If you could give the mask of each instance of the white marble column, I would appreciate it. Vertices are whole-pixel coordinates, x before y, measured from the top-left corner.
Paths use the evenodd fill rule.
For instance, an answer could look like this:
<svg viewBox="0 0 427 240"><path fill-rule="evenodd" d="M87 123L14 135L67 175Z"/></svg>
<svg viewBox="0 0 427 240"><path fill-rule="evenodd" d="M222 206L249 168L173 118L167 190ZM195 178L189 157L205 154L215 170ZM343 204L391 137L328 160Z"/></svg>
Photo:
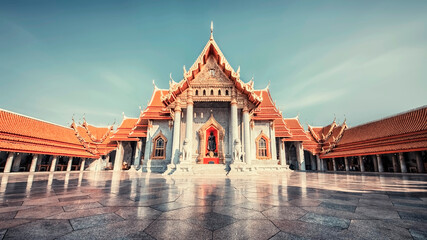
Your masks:
<svg viewBox="0 0 427 240"><path fill-rule="evenodd" d="M313 168L310 170L317 170L317 166L319 165L316 165L316 160L314 155L310 155L311 164L311 168Z"/></svg>
<svg viewBox="0 0 427 240"><path fill-rule="evenodd" d="M394 172L398 172L398 168L397 159L395 154L392 154L392 163Z"/></svg>
<svg viewBox="0 0 427 240"><path fill-rule="evenodd" d="M323 171L323 170L320 157L319 156L319 155L314 156L316 157L317 163L317 171Z"/></svg>
<svg viewBox="0 0 427 240"><path fill-rule="evenodd" d="M232 151L234 150L233 145L234 147L234 142L237 138L238 140L238 116L237 103L236 99L233 98L230 104L231 104L231 114L230 118L231 134L231 147Z"/></svg>
<svg viewBox="0 0 427 240"><path fill-rule="evenodd" d="M36 170L38 160L39 156L38 154L33 154L33 155L30 168L29 172L35 172Z"/></svg>
<svg viewBox="0 0 427 240"><path fill-rule="evenodd" d="M358 156L360 170L361 172L365 172L365 168L362 156Z"/></svg>
<svg viewBox="0 0 427 240"><path fill-rule="evenodd" d="M245 160L246 164L251 164L251 158L250 139L250 128L249 111L247 107L245 106L243 109L243 117L244 135L244 142Z"/></svg>
<svg viewBox="0 0 427 240"><path fill-rule="evenodd" d="M179 104L179 100L177 98L176 104L174 115L173 135L172 150L171 160L171 164L177 164L179 163L180 151L179 147L180 145L179 140L180 142L180 138L181 118L181 108Z"/></svg>
<svg viewBox="0 0 427 240"><path fill-rule="evenodd" d="M373 155L372 158L374 166L374 171L377 172L378 172L378 162L375 155Z"/></svg>
<svg viewBox="0 0 427 240"><path fill-rule="evenodd" d="M332 158L333 167L333 171L337 171L336 160L335 158Z"/></svg>
<svg viewBox="0 0 427 240"><path fill-rule="evenodd" d="M124 152L123 142L119 141L121 142L118 142L118 146L116 150L116 154L115 157L113 170L116 171L121 171L123 162ZM100 160L96 160L94 161L98 161Z"/></svg>
<svg viewBox="0 0 427 240"><path fill-rule="evenodd" d="M182 160L187 162L191 160L193 153L192 149L193 131L193 120L194 116L193 109L193 104L194 106L192 95L193 97L193 92L191 88L190 87L187 91L187 102L186 121L186 133L185 138L186 138L188 142L188 147L187 145L190 154L189 155L190 159L184 159Z"/></svg>
<svg viewBox="0 0 427 240"><path fill-rule="evenodd" d="M417 165L417 169L418 173L422 173L424 172L424 168L423 163L422 156L420 151L416 152L415 151L415 156Z"/></svg>
<svg viewBox="0 0 427 240"><path fill-rule="evenodd" d="M304 155L303 147L302 142L298 142L296 143L297 147L297 159L299 167L299 170L305 171L306 169Z"/></svg>
<svg viewBox="0 0 427 240"><path fill-rule="evenodd" d="M82 158L81 160L80 167L80 171L84 171L85 169L85 162L86 158Z"/></svg>
<svg viewBox="0 0 427 240"><path fill-rule="evenodd" d="M381 155L377 154L376 157L376 159L378 163L378 171L380 172L384 172L384 169L381 157Z"/></svg>
<svg viewBox="0 0 427 240"><path fill-rule="evenodd" d="M67 172L71 171L72 165L72 163L73 157L69 157L67 167L67 171L66 169Z"/></svg>
<svg viewBox="0 0 427 240"><path fill-rule="evenodd" d="M14 152L9 152L7 159L5 164L4 173L8 173L12 171L11 170L15 154Z"/></svg>
<svg viewBox="0 0 427 240"><path fill-rule="evenodd" d="M56 168L57 158L57 156L53 156L50 169L50 172L55 172Z"/></svg>
<svg viewBox="0 0 427 240"><path fill-rule="evenodd" d="M142 148L142 139L138 139L136 146L134 158L134 164L135 169L139 169L141 160ZM107 156L107 165L109 161L109 156Z"/></svg>
<svg viewBox="0 0 427 240"><path fill-rule="evenodd" d="M406 173L407 171L407 169L405 161L404 154L401 152L398 154L400 163L401 171L402 173Z"/></svg>
<svg viewBox="0 0 427 240"><path fill-rule="evenodd" d="M285 164L286 166L286 159L285 142L281 140L284 140L280 138L279 141L280 141L279 144L279 161L280 165L284 166Z"/></svg>
<svg viewBox="0 0 427 240"><path fill-rule="evenodd" d="M14 159L12 166L12 171L15 172L19 172L20 168L20 165L22 157L22 153L17 153L15 158Z"/></svg>
<svg viewBox="0 0 427 240"><path fill-rule="evenodd" d="M348 158L349 157L344 157L345 168L346 169L344 170L348 172L350 169Z"/></svg>

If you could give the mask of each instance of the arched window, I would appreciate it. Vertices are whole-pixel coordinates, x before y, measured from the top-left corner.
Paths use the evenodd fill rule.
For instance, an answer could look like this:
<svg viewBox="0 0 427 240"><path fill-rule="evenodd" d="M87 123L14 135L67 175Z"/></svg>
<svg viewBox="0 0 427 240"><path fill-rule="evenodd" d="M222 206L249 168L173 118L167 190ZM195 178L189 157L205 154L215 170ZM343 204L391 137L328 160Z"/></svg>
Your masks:
<svg viewBox="0 0 427 240"><path fill-rule="evenodd" d="M206 96L206 90L203 90L203 96Z"/></svg>
<svg viewBox="0 0 427 240"><path fill-rule="evenodd" d="M198 96L198 90L196 90L195 93L196 96Z"/></svg>
<svg viewBox="0 0 427 240"><path fill-rule="evenodd" d="M210 95L214 95L214 91L212 89L210 92Z"/></svg>
<svg viewBox="0 0 427 240"><path fill-rule="evenodd" d="M152 159L165 159L166 151L166 146L167 140L165 136L163 135L161 131L157 135L157 136L153 138L153 144Z"/></svg>
<svg viewBox="0 0 427 240"><path fill-rule="evenodd" d="M229 91L227 89L225 92L226 97L227 96L229 95Z"/></svg>
<svg viewBox="0 0 427 240"><path fill-rule="evenodd" d="M221 90L218 90L218 95L221 96Z"/></svg>
<svg viewBox="0 0 427 240"><path fill-rule="evenodd" d="M271 158L270 149L270 145L268 136L261 132L259 136L256 139L256 155L257 159L269 159Z"/></svg>
<svg viewBox="0 0 427 240"><path fill-rule="evenodd" d="M267 144L265 139L263 138L262 137L259 141L258 148L258 155L261 157L267 157Z"/></svg>

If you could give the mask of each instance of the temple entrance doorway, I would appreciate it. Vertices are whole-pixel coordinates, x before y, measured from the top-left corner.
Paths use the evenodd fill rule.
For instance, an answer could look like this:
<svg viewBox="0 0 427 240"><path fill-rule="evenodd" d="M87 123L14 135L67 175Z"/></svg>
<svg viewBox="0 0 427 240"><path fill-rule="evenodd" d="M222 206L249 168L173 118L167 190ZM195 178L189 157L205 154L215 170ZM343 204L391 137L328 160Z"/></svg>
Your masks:
<svg viewBox="0 0 427 240"><path fill-rule="evenodd" d="M224 157L223 143L225 132L224 128L217 122L212 113L211 116L205 124L198 130L199 136L199 143L200 149L198 159L198 163L203 164L223 164L225 156Z"/></svg>

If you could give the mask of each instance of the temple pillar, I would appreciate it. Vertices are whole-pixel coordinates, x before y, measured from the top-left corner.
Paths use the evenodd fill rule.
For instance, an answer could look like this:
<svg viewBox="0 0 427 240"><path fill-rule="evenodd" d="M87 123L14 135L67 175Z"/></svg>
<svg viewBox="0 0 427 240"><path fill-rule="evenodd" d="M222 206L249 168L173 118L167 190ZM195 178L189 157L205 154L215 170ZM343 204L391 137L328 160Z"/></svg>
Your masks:
<svg viewBox="0 0 427 240"><path fill-rule="evenodd" d="M337 171L336 160L335 158L332 158L333 167L333 171Z"/></svg>
<svg viewBox="0 0 427 240"><path fill-rule="evenodd" d="M8 173L12 171L11 170L15 154L14 152L9 152L7 159L5 164L4 173Z"/></svg>
<svg viewBox="0 0 427 240"><path fill-rule="evenodd" d="M194 105L192 97L193 93L191 88L190 87L187 91L187 102L186 121L186 133L185 138L186 138L188 142L187 141L188 146L187 146L189 153L190 159L183 159L183 161L190 161L192 157L193 153L192 149L193 129L193 105Z"/></svg>
<svg viewBox="0 0 427 240"><path fill-rule="evenodd" d="M230 123L231 129L231 148L233 152L234 146L234 142L237 138L238 140L238 117L237 102L235 98L233 98L233 99L230 104L231 104L231 114L230 118L231 124Z"/></svg>
<svg viewBox="0 0 427 240"><path fill-rule="evenodd" d="M299 167L299 170L305 171L306 169L304 155L302 142L298 142L296 143L297 147L297 159Z"/></svg>
<svg viewBox="0 0 427 240"><path fill-rule="evenodd" d="M84 171L85 167L85 162L86 158L82 158L80 165L80 171Z"/></svg>
<svg viewBox="0 0 427 240"><path fill-rule="evenodd" d="M56 168L57 158L57 156L53 156L50 169L50 172L55 172Z"/></svg>
<svg viewBox="0 0 427 240"><path fill-rule="evenodd" d="M35 172L36 170L38 160L39 156L38 154L33 154L33 155L30 168L29 172Z"/></svg>
<svg viewBox="0 0 427 240"><path fill-rule="evenodd" d="M179 104L179 100L177 98L176 105L174 115L173 135L172 149L171 162L172 165L179 163L180 151L179 147L181 122L181 108Z"/></svg>
<svg viewBox="0 0 427 240"><path fill-rule="evenodd" d="M71 171L72 165L72 163L73 157L69 157L66 171L68 172Z"/></svg>
<svg viewBox="0 0 427 240"><path fill-rule="evenodd" d="M245 106L243 109L243 117L244 135L244 148L245 154L244 156L246 164L251 164L250 138L250 134L249 111L247 107Z"/></svg>
<svg viewBox="0 0 427 240"><path fill-rule="evenodd" d="M402 173L406 173L407 171L407 169L405 161L404 155L401 151L398 155L400 163L401 171Z"/></svg>
<svg viewBox="0 0 427 240"><path fill-rule="evenodd" d="M349 160L348 162L348 157L344 157L345 169L345 171L348 171L346 172L350 171Z"/></svg>
<svg viewBox="0 0 427 240"><path fill-rule="evenodd" d="M12 171L15 172L19 172L20 168L21 161L22 157L22 153L18 153L15 158L12 165Z"/></svg>
<svg viewBox="0 0 427 240"><path fill-rule="evenodd" d="M380 172L384 172L384 169L381 157L381 155L377 154L376 157L376 159L378 163L378 171Z"/></svg>
<svg viewBox="0 0 427 240"><path fill-rule="evenodd" d="M142 150L142 139L139 139L137 142L135 151L134 160L134 164L135 169L139 169L140 165ZM109 161L109 154L106 159L107 159L107 165Z"/></svg>
<svg viewBox="0 0 427 240"><path fill-rule="evenodd" d="M322 171L323 170L322 167L321 160L319 156L320 155L315 155L317 162L317 171Z"/></svg>
<svg viewBox="0 0 427 240"><path fill-rule="evenodd" d="M361 172L365 172L365 168L363 160L363 157L362 156L358 156L360 170Z"/></svg>
<svg viewBox="0 0 427 240"><path fill-rule="evenodd" d="M416 152L415 151L415 156L417 165L417 169L418 173L422 173L424 172L424 168L423 163L422 156L420 151Z"/></svg>
<svg viewBox="0 0 427 240"><path fill-rule="evenodd" d="M285 146L285 142L280 139L279 142L280 140L279 149L279 162L281 166L286 165L286 155Z"/></svg>
<svg viewBox="0 0 427 240"><path fill-rule="evenodd" d="M396 155L394 154L392 154L392 160L393 168L394 172L397 172L398 171L398 167Z"/></svg>
<svg viewBox="0 0 427 240"><path fill-rule="evenodd" d="M378 163L376 159L376 156L374 155L373 154L372 158L374 166L374 171L377 172L378 172Z"/></svg>
<svg viewBox="0 0 427 240"><path fill-rule="evenodd" d="M121 142L118 142L118 146L116 150L115 160L113 170L116 171L121 171L123 162L124 152L123 142L119 141ZM100 161L99 159L95 161Z"/></svg>
<svg viewBox="0 0 427 240"><path fill-rule="evenodd" d="M311 165L311 170L316 170L318 165L316 165L316 160L314 156L315 155L310 155Z"/></svg>

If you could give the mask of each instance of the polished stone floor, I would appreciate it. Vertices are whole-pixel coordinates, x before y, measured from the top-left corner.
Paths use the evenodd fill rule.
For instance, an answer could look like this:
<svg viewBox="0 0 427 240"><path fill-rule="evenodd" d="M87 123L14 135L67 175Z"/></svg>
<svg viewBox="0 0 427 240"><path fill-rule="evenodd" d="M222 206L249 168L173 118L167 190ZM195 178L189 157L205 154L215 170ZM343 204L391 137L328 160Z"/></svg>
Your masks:
<svg viewBox="0 0 427 240"><path fill-rule="evenodd" d="M281 175L273 174L258 176L237 176L169 177L165 178L158 174L101 172L97 173L72 173L0 174L0 239L206 239L427 239L427 175L376 175L313 173L294 172Z"/></svg>

